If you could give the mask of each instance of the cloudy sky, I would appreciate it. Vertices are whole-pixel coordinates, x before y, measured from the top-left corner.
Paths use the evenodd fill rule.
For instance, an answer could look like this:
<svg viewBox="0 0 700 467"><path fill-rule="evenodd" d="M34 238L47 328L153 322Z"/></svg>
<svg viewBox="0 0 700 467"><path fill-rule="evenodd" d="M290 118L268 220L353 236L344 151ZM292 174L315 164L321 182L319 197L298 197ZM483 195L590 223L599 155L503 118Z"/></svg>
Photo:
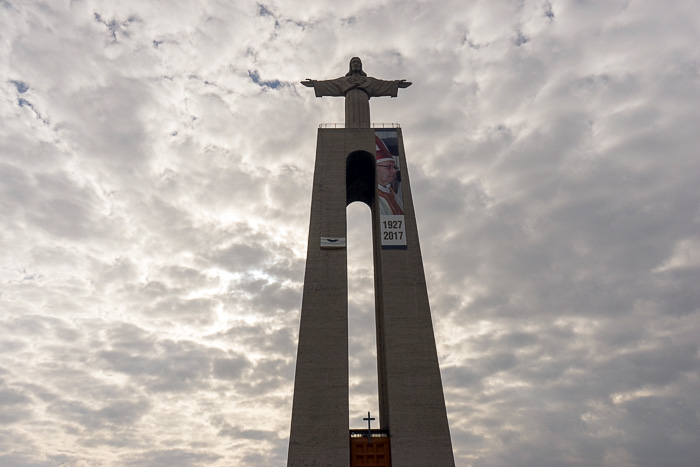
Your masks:
<svg viewBox="0 0 700 467"><path fill-rule="evenodd" d="M298 81L339 77L356 54L372 77L413 81L397 98L372 99L372 121L402 124L456 460L458 466L691 466L700 458L700 111L700 5L692 1L619 0L379 1L286 1L0 0L0 464L4 466L285 466L317 127L322 122L343 122L343 99L316 97ZM376 410L372 282L368 208L358 204L349 206L351 427L363 427L362 413Z"/></svg>

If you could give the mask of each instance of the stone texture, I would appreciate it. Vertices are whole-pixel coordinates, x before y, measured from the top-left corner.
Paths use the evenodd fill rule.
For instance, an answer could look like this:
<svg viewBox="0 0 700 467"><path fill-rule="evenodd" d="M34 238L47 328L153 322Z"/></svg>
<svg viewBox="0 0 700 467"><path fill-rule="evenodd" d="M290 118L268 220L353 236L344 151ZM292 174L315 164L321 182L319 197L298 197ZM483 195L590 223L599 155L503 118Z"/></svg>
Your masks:
<svg viewBox="0 0 700 467"><path fill-rule="evenodd" d="M376 300L380 414L380 425L390 433L393 467L431 467L454 466L454 461L425 279L416 223L416 219L403 143L402 132L398 129L399 151L407 241L407 250L381 250L379 235L375 231L375 294ZM378 217L378 209L375 205L374 215Z"/></svg>

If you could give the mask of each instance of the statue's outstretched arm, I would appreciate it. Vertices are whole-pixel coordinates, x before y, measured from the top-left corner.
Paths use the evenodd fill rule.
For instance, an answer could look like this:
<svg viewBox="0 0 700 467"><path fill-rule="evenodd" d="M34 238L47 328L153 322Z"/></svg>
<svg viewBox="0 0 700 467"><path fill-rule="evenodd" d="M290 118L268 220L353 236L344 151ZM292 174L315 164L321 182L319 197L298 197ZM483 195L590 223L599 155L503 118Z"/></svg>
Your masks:
<svg viewBox="0 0 700 467"><path fill-rule="evenodd" d="M315 92L316 97L331 96L345 96L343 85L345 81L344 77L340 78L329 80L317 80L307 79L301 82L304 86L313 88Z"/></svg>

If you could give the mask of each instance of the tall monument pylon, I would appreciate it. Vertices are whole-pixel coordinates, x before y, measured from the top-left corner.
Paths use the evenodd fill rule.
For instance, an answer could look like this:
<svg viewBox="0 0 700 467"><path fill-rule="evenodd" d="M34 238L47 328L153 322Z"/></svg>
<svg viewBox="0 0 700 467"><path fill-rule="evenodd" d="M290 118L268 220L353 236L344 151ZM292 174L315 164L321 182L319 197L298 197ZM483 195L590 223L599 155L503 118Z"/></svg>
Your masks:
<svg viewBox="0 0 700 467"><path fill-rule="evenodd" d="M370 123L369 98L384 96L396 97L399 89L412 85L404 80L385 81L369 77L363 72L360 58L351 59L348 75L332 80L306 80L301 83L314 89L316 96L345 96L345 128L319 128L313 187L307 258L303 292L288 460L288 467L351 467L348 398L348 306L346 236L346 206L359 200L370 206L372 218L380 433L387 437L390 454L382 463L396 467L454 467L454 461L414 210L401 128L372 129Z"/></svg>

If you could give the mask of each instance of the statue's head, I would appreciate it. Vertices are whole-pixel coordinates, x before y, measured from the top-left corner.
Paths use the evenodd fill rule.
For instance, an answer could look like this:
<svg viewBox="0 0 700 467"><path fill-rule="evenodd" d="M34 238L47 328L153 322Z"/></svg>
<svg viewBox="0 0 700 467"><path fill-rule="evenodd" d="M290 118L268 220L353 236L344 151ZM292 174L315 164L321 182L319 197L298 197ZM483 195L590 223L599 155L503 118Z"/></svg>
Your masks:
<svg viewBox="0 0 700 467"><path fill-rule="evenodd" d="M359 57L354 57L350 60L349 67L349 72L345 75L348 76L355 74L359 74L363 76L367 76L365 72L362 69L362 63Z"/></svg>

